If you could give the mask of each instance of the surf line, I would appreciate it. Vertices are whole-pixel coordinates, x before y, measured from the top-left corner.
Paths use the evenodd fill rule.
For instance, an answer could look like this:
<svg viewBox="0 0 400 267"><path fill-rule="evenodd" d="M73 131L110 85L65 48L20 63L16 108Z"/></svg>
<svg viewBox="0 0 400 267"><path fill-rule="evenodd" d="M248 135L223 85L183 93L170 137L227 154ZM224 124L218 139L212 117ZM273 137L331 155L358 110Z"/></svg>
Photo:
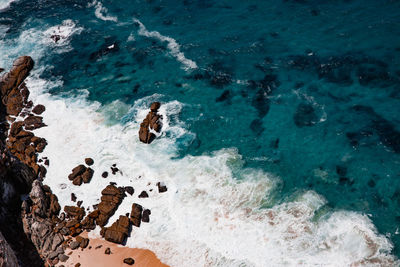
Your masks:
<svg viewBox="0 0 400 267"><path fill-rule="evenodd" d="M169 53L179 61L183 65L183 69L187 71L190 70L196 69L198 68L196 62L185 57L184 53L180 51L180 44L174 39L168 36L165 36L161 34L157 31L148 31L147 29L142 22L137 19L134 19L134 21L139 27L138 34L149 38L153 38L158 40L162 42L167 42L167 47L169 51Z"/></svg>

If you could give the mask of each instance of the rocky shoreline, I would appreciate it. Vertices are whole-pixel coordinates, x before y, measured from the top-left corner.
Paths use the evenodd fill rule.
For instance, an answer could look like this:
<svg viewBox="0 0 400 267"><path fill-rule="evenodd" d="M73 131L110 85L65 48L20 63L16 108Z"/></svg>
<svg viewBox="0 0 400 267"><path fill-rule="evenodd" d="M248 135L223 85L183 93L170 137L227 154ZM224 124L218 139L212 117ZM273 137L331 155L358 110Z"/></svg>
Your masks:
<svg viewBox="0 0 400 267"><path fill-rule="evenodd" d="M105 240L118 244L124 244L133 226L140 227L141 222L148 223L150 219L151 211L136 203L132 203L132 213L121 216L109 227L105 227L111 217L125 198L126 194L133 195L135 190L132 186L118 187L113 181L101 191L101 201L92 209L81 207L82 201L77 201L75 206L65 206L63 210L58 202L57 196L51 192L51 188L42 183L46 175L46 168L50 163L50 159L40 156L48 142L43 138L35 136L32 130L47 126L40 115L45 111L45 106L39 104L35 106L29 99L29 91L24 82L34 66L33 60L26 55L17 59L9 72L4 74L0 79L1 105L0 109L1 123L0 147L1 151L0 166L0 228L0 266L54 266L68 260L72 252L77 249L91 249L90 240L80 234L94 230L97 226L101 227L101 235ZM149 113L140 126L139 140L145 143L151 143L156 137L155 133L160 133L162 128L161 117L157 112L161 104L155 101L151 105ZM90 183L95 171L90 167L95 162L90 158L86 158L85 163L88 167L82 164L73 168L68 178L74 185L79 186L83 183ZM167 186L160 181L157 185L159 194L167 191ZM128 265L134 264L134 259L128 257L122 262ZM120 172L115 163L111 168L112 175ZM147 191L143 191L136 197L141 198L148 197ZM108 172L104 171L100 179L108 178ZM71 200L76 201L76 196L71 192ZM64 252L68 250L72 251L68 254Z"/></svg>

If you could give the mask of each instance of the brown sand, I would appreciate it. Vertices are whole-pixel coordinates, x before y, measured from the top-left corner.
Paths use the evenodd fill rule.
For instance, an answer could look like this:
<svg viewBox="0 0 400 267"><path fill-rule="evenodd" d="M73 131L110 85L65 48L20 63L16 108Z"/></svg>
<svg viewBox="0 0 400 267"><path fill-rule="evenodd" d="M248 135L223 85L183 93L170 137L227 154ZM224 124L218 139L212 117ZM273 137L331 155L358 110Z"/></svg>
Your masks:
<svg viewBox="0 0 400 267"><path fill-rule="evenodd" d="M97 239L90 239L88 247L82 251L81 247L75 250L66 249L65 254L71 257L64 263L60 262L57 266L63 265L66 266L75 266L75 264L80 263L82 267L126 267L130 266L122 262L124 259L130 257L136 261L132 266L149 267L168 267L168 265L163 264L152 251L145 249L123 247L105 240ZM111 249L111 254L109 255L104 253L107 247ZM101 248L96 249L96 247L102 245ZM92 249L88 249L90 245ZM72 251L71 255L68 254Z"/></svg>

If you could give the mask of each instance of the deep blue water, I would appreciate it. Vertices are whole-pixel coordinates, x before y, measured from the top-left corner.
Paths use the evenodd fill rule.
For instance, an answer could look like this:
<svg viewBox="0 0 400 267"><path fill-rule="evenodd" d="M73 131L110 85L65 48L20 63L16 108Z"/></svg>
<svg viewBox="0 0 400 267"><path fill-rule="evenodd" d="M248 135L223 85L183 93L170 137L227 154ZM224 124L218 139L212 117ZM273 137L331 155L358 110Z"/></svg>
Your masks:
<svg viewBox="0 0 400 267"><path fill-rule="evenodd" d="M276 202L281 202L298 191L312 189L326 198L331 209L353 210L368 214L381 233L388 234L395 245L395 255L400 256L400 238L396 233L400 220L400 2L392 0L287 1L155 1L102 1L103 6L109 10L103 14L117 17L118 22L99 20L95 15L95 7L89 7L86 1L41 1L19 0L0 13L0 25L8 28L5 39L17 38L23 30L42 25L54 26L69 18L84 29L82 33L74 36L71 42L72 50L61 54L49 54L39 65L54 65L42 74L45 79L62 79L65 86L52 89L51 94L75 94L78 89L88 89L90 100L108 103L117 100L130 104L143 97L157 93L163 95L162 101L177 100L185 105L180 118L195 136L180 139L180 155L197 155L229 147L236 147L243 156L247 166L259 168L279 176L282 182L276 193ZM175 39L186 58L196 62L198 69L185 70L184 65L171 55L167 42L138 34L141 25L133 20L138 19L147 29Z"/></svg>

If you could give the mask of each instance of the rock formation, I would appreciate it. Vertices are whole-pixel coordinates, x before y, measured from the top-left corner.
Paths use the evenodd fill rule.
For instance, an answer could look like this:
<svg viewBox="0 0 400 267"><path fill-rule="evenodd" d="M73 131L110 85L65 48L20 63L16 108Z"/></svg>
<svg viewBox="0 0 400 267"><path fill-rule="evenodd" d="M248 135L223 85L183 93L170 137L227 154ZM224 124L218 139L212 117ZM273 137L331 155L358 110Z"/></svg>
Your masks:
<svg viewBox="0 0 400 267"><path fill-rule="evenodd" d="M144 143L150 144L155 138L156 136L154 132L160 133L162 126L160 119L161 120L162 116L157 113L161 105L159 102L153 102L150 107L150 111L146 117L140 125L139 136L139 140Z"/></svg>
<svg viewBox="0 0 400 267"><path fill-rule="evenodd" d="M130 217L130 219L133 225L137 227L140 227L142 216L142 211L143 209L141 205L134 203L133 202Z"/></svg>
<svg viewBox="0 0 400 267"><path fill-rule="evenodd" d="M46 187L40 195L45 199L37 200L35 191L27 201L21 202L20 195L29 193L32 188L32 182L38 178L42 179L46 173L45 167L38 164L38 153L42 152L47 143L45 139L35 136L30 130L45 126L41 118L30 113L33 103L28 101L29 91L23 82L35 64L30 57L25 56L19 58L15 61L11 70L0 77L0 91L1 95L0 108L0 119L2 123L0 127L0 193L2 197L0 201L0 231L4 240L1 244L6 248L5 241L9 244L18 259L18 265L10 266L43 266L45 257L37 253L48 248L57 237L52 236L49 241L46 231L47 227L45 221L52 220L59 209L56 197ZM39 242L37 238L40 234L46 236ZM31 233L26 236L25 232ZM13 256L10 256L10 263Z"/></svg>
<svg viewBox="0 0 400 267"><path fill-rule="evenodd" d="M101 233L101 234L106 240L114 243L123 244L125 240L128 236L129 234L130 222L128 217L126 216L120 216L118 220L111 225L111 227L106 227L102 228Z"/></svg>
<svg viewBox="0 0 400 267"><path fill-rule="evenodd" d="M29 195L29 199L23 201L22 206L22 215L23 229L28 238L30 239L42 257L47 258L49 262L55 264L53 261L59 254L63 253L61 246L64 241L64 238L62 234L54 230L55 226L61 221L58 217L61 209L56 196L53 194L48 186L44 186L39 180L35 180L32 185L32 189Z"/></svg>
<svg viewBox="0 0 400 267"><path fill-rule="evenodd" d="M94 170L89 167L87 167L82 164L79 165L72 169L71 174L69 174L68 179L72 181L73 184L79 186L83 183L89 183L91 180L93 176L94 172ZM85 161L87 165L91 165L93 164L93 160L89 158L88 157ZM87 164L90 163L92 164Z"/></svg>

